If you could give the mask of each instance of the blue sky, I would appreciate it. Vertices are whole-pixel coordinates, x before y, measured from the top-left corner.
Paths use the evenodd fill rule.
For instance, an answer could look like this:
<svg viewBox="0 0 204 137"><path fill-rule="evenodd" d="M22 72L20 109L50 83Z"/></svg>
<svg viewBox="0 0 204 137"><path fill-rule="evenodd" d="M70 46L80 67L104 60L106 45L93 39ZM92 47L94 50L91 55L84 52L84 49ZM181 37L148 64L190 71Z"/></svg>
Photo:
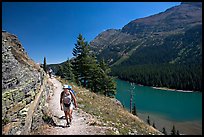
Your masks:
<svg viewBox="0 0 204 137"><path fill-rule="evenodd" d="M43 63L43 58L46 56L47 64L51 64L60 63L72 57L72 51L76 42L77 38L80 32L84 36L86 41L90 42L92 40L100 33L105 30L110 29L120 29L132 20L145 17L162 12L169 8L180 4L180 2L2 2L2 29L7 31L17 36L31 59L38 63Z"/></svg>

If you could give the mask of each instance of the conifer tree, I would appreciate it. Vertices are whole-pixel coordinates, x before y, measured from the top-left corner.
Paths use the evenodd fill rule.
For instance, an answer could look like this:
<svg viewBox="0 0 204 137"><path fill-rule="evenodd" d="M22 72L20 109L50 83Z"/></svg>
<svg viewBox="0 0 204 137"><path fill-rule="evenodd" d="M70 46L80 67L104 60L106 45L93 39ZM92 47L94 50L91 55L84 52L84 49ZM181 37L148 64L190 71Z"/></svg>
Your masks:
<svg viewBox="0 0 204 137"><path fill-rule="evenodd" d="M148 115L147 123L150 125L150 119Z"/></svg>
<svg viewBox="0 0 204 137"><path fill-rule="evenodd" d="M174 124L173 127L171 131L171 135L176 135L176 130Z"/></svg>
<svg viewBox="0 0 204 137"><path fill-rule="evenodd" d="M95 59L93 57L93 60L95 63L94 62L91 68L91 72L93 72L89 75L91 76L90 79L89 86L93 92L100 92L101 94L102 90L102 80L101 82L102 76L102 72L101 72L98 64L97 64Z"/></svg>
<svg viewBox="0 0 204 137"><path fill-rule="evenodd" d="M162 133L165 135L167 135L167 133L165 127L163 127Z"/></svg>
<svg viewBox="0 0 204 137"><path fill-rule="evenodd" d="M47 74L47 68L46 61L46 57L44 57L43 71L44 70Z"/></svg>
<svg viewBox="0 0 204 137"><path fill-rule="evenodd" d="M80 58L79 63L80 61L79 67L81 71L80 72L80 76L81 80L80 80L83 86L84 87L88 87L89 74L90 70L90 66L91 60L89 59L91 59L89 55L90 54L89 51L89 46L86 41L83 46L82 44L82 50L81 55L79 55Z"/></svg>
<svg viewBox="0 0 204 137"><path fill-rule="evenodd" d="M177 130L176 135L180 135L179 130Z"/></svg>
<svg viewBox="0 0 204 137"><path fill-rule="evenodd" d="M154 127L156 130L156 128L154 121L152 127Z"/></svg>
<svg viewBox="0 0 204 137"><path fill-rule="evenodd" d="M114 96L116 93L116 86L115 82L114 82L112 77L111 77L106 74L106 75L102 77L102 82L103 80L102 86L103 84L103 89L102 87L105 96Z"/></svg>
<svg viewBox="0 0 204 137"><path fill-rule="evenodd" d="M96 60L92 55L90 51L90 47L87 41L86 43L85 40L81 34L79 34L77 42L77 44L75 44L75 48L73 50L73 54L75 58L74 57L73 66L73 70L75 77L77 83L81 83L82 86L88 88L90 88L90 84L94 82L90 82L94 79L91 78L93 74L93 70L97 69Z"/></svg>
<svg viewBox="0 0 204 137"><path fill-rule="evenodd" d="M133 111L132 109L132 114L137 116L136 107L136 106L134 102Z"/></svg>
<svg viewBox="0 0 204 137"><path fill-rule="evenodd" d="M64 70L63 68L63 74L66 80L70 80L70 81L74 82L74 76L72 68L72 65L69 59L67 59L67 60L63 66Z"/></svg>
<svg viewBox="0 0 204 137"><path fill-rule="evenodd" d="M73 63L73 72L75 76L76 81L78 84L81 83L83 87L90 88L93 92L97 92L102 93L107 96L110 96L115 95L116 91L116 86L112 78L108 74L110 73L110 69L107 65L104 60L99 63L98 63L94 54L91 54L90 50L90 46L85 40L82 36L81 33L78 37L77 42L77 44L75 44L75 48L73 50L73 56L75 57Z"/></svg>
<svg viewBox="0 0 204 137"><path fill-rule="evenodd" d="M85 40L81 34L80 33L77 39L77 44L75 44L75 48L73 50L73 56L75 57L73 63L73 70L75 77L76 81L79 85L80 82L85 88L86 86L86 82L87 82L85 77L84 72L87 71L85 67L86 59L88 52L87 54L88 50L86 49L87 47L87 42L86 44Z"/></svg>
<svg viewBox="0 0 204 137"><path fill-rule="evenodd" d="M102 60L99 62L99 65L102 77L101 77L102 79L101 80L102 84L101 82L103 92L105 96L114 96L116 93L116 85L112 77L110 75L109 77L109 72L110 74L111 70L105 62L106 61Z"/></svg>
<svg viewBox="0 0 204 137"><path fill-rule="evenodd" d="M64 74L63 73L64 69L63 71L63 66L61 65L58 66L58 72L57 70L56 75L61 76L59 77L64 78Z"/></svg>
<svg viewBox="0 0 204 137"><path fill-rule="evenodd" d="M109 74L111 71L111 70L106 63L104 59L103 59L98 63L100 64L100 68L104 71L105 74Z"/></svg>

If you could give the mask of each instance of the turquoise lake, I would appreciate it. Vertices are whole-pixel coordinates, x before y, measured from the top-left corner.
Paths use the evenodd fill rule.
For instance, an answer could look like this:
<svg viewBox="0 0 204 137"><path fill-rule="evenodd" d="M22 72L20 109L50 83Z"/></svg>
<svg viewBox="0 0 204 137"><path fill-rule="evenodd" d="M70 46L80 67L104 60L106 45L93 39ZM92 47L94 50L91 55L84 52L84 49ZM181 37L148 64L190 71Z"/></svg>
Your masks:
<svg viewBox="0 0 204 137"><path fill-rule="evenodd" d="M201 126L201 133L202 131L202 127L201 123L202 119L202 93L200 92L182 92L166 90L155 89L151 87L134 85L135 89L131 84L131 83L117 79L116 80L117 85L116 90L117 90L116 97L124 106L128 111L130 107L130 92L132 89L133 97L132 104L134 105L135 102L137 113L150 115L150 120L151 118L151 114L153 114L158 117L157 118L157 122L159 118L164 119L167 121L173 121L182 123L191 121L195 121L199 122L199 129ZM167 122L165 123L169 123L171 122ZM189 133L193 133L195 132L191 132ZM143 119L145 120L144 116Z"/></svg>

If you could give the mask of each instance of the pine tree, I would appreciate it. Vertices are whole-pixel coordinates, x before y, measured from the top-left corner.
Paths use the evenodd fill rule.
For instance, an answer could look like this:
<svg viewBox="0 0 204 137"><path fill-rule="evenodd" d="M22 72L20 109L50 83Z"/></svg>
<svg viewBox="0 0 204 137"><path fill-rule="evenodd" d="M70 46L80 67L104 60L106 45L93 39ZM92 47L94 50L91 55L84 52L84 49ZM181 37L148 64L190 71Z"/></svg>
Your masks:
<svg viewBox="0 0 204 137"><path fill-rule="evenodd" d="M75 76L76 81L78 84L81 83L83 87L90 88L93 92L97 92L102 93L107 96L110 96L115 95L116 91L116 85L113 80L108 74L110 73L110 69L107 65L104 60L102 62L98 63L94 54L91 54L90 50L90 46L85 40L82 36L81 33L78 37L77 42L77 44L75 44L75 48L73 50L74 61L72 62L73 66L73 72Z"/></svg>
<svg viewBox="0 0 204 137"><path fill-rule="evenodd" d="M97 61L93 59L94 62L91 68L91 72L93 72L89 75L91 76L90 79L89 84L89 88L91 88L91 91L96 92L102 93L103 92L102 87L102 80L101 82L102 76L102 72L100 70L99 65L95 62Z"/></svg>
<svg viewBox="0 0 204 137"><path fill-rule="evenodd" d="M81 34L80 33L77 39L77 44L75 44L75 48L73 50L73 56L75 57L73 63L73 68L76 81L79 85L80 82L84 87L86 87L86 83L87 81L86 76L86 72L88 71L86 67L87 63L87 57L89 53L87 52L89 52L87 42L85 42L85 40Z"/></svg>
<svg viewBox="0 0 204 137"><path fill-rule="evenodd" d="M111 71L111 70L106 63L104 59L102 59L99 63L100 67L104 72L105 74L109 74Z"/></svg>
<svg viewBox="0 0 204 137"><path fill-rule="evenodd" d="M59 77L64 78L64 72L63 74L64 69L63 71L63 66L61 65L58 66L58 72L57 70L56 75L61 76Z"/></svg>
<svg viewBox="0 0 204 137"><path fill-rule="evenodd" d="M171 131L171 135L176 135L176 130L174 124L173 127Z"/></svg>
<svg viewBox="0 0 204 137"><path fill-rule="evenodd" d="M108 97L113 96L116 94L116 85L112 77L111 77L107 75L105 75L102 80L104 83L102 83L103 85L103 89L105 97L106 96L110 96Z"/></svg>
<svg viewBox="0 0 204 137"><path fill-rule="evenodd" d="M91 54L90 50L90 46L87 41L86 43L85 40L82 36L83 35L79 34L77 42L77 44L75 44L75 48L73 50L73 54L75 57L73 63L73 70L75 77L77 83L81 83L83 87L89 88L91 87L90 85L94 82L90 82L94 79L90 77L92 77L93 73L93 71L96 71L97 67L96 62L97 62L93 55ZM98 74L99 73L94 73L94 74ZM94 90L95 92L95 89Z"/></svg>
<svg viewBox="0 0 204 137"><path fill-rule="evenodd" d="M79 63L77 59L75 57L74 60L72 62L72 68L74 76L75 82L79 85L81 86L81 84L79 80Z"/></svg>
<svg viewBox="0 0 204 137"><path fill-rule="evenodd" d="M137 116L136 107L136 106L134 102L133 111L132 109L132 114Z"/></svg>
<svg viewBox="0 0 204 137"><path fill-rule="evenodd" d="M82 48L81 44L82 45L83 45L85 40L82 35L83 34L79 34L78 39L77 37L78 41L77 39L77 44L75 44L75 48L74 48L72 53L74 57L79 57L77 56L81 55L82 50L81 52Z"/></svg>
<svg viewBox="0 0 204 137"><path fill-rule="evenodd" d="M63 68L63 74L66 80L70 80L70 81L74 82L74 76L72 68L72 65L69 59L67 59L67 60L63 66L64 70Z"/></svg>
<svg viewBox="0 0 204 137"><path fill-rule="evenodd" d="M167 133L165 127L163 127L162 133L165 135L167 135Z"/></svg>
<svg viewBox="0 0 204 137"><path fill-rule="evenodd" d="M46 57L44 57L43 71L44 70L47 74L47 68L46 61Z"/></svg>
<svg viewBox="0 0 204 137"><path fill-rule="evenodd" d="M112 77L110 75L109 77L109 72L110 74L111 70L105 62L106 61L102 60L99 62L99 65L102 77L101 76L102 80L101 78L102 89L105 96L114 96L116 93L116 85Z"/></svg>
<svg viewBox="0 0 204 137"><path fill-rule="evenodd" d="M147 123L150 125L150 119L148 115Z"/></svg>
<svg viewBox="0 0 204 137"><path fill-rule="evenodd" d="M176 135L180 135L179 130L177 130Z"/></svg>
<svg viewBox="0 0 204 137"><path fill-rule="evenodd" d="M154 121L152 127L154 127L156 130L156 128Z"/></svg>

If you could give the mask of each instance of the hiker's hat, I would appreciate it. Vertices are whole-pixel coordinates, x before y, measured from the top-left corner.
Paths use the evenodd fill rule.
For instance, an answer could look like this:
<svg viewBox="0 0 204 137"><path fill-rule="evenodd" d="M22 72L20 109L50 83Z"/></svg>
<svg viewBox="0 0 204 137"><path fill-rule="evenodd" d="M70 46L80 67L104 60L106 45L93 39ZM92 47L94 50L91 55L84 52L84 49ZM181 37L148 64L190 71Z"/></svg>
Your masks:
<svg viewBox="0 0 204 137"><path fill-rule="evenodd" d="M68 85L64 85L63 88L64 89L68 89Z"/></svg>

